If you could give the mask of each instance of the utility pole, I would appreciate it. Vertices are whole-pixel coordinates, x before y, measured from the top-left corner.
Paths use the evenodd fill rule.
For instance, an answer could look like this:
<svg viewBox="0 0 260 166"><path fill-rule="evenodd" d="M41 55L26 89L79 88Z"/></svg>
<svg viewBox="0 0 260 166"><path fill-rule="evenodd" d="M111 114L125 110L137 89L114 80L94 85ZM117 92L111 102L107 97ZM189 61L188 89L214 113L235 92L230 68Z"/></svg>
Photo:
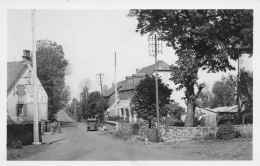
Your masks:
<svg viewBox="0 0 260 166"><path fill-rule="evenodd" d="M102 112L102 121L101 119L102 122L100 123L103 123L104 117L104 110L103 97L103 93L102 86L104 85L102 85L104 74L102 73L98 73L97 76L99 84L101 87L101 98L102 110L101 114Z"/></svg>
<svg viewBox="0 0 260 166"><path fill-rule="evenodd" d="M162 55L162 49L160 50L158 50L158 46L160 46L159 41L158 43L158 39L156 35L155 33L153 37L152 35L151 39L149 35L148 40L152 42L150 44L149 42L149 47L151 46L153 49L153 45L154 46L154 50L152 49L150 52L150 48L149 51L150 55L153 55L154 52L155 62L155 77L156 93L156 105L157 121L157 141L160 142L160 129L159 112L159 107L158 90L158 76L157 72L158 68L157 56L157 52L159 54L161 53ZM154 44L153 42L154 39ZM162 43L161 46L162 48Z"/></svg>
<svg viewBox="0 0 260 166"><path fill-rule="evenodd" d="M117 115L117 85L116 72L116 51L115 54L115 105L116 117Z"/></svg>
<svg viewBox="0 0 260 166"><path fill-rule="evenodd" d="M33 98L34 108L34 122L33 120L34 128L34 140L33 144L36 145L41 145L41 143L39 141L39 130L38 113L38 92L37 75L37 71L36 54L36 41L35 24L35 14L36 12L34 8L32 11L32 50L33 68L33 86L34 94L33 92L34 100Z"/></svg>

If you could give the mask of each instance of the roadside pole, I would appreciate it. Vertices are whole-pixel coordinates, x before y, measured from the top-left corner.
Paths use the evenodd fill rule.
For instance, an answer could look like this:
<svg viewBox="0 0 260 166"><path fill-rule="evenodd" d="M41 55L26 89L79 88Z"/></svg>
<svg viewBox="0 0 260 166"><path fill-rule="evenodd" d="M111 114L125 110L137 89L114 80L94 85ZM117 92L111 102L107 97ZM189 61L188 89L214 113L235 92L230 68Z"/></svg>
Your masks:
<svg viewBox="0 0 260 166"><path fill-rule="evenodd" d="M149 47L151 46L153 48L154 45L154 50L153 49L150 51L149 49L149 53L153 55L154 52L155 62L155 77L156 93L156 106L157 122L157 129L156 134L157 138L157 142L160 142L160 129L159 112L159 107L158 90L158 66L157 57L157 53L161 53L162 55L162 50L160 51L158 50L159 42L158 44L158 39L156 34L154 34L154 38L152 35L151 39L149 36L148 40L152 39L151 40L151 44L149 42ZM154 41L154 44L153 43ZM162 48L162 45L161 46Z"/></svg>
<svg viewBox="0 0 260 166"><path fill-rule="evenodd" d="M116 117L118 115L117 112L117 85L116 72L116 51L115 53L115 107Z"/></svg>
<svg viewBox="0 0 260 166"><path fill-rule="evenodd" d="M33 130L34 136L34 140L33 144L36 145L41 145L41 142L39 142L39 131L38 114L38 92L37 75L37 71L36 54L36 41L35 24L35 14L36 12L34 8L32 11L32 50L33 68L33 86L34 94L33 92L34 100L33 98L34 108L34 119L33 124L34 128Z"/></svg>
<svg viewBox="0 0 260 166"><path fill-rule="evenodd" d="M102 113L101 118L101 122L99 123L103 123L104 119L104 109L103 96L103 92L102 85L103 87L102 83L104 75L103 73L99 73L98 75L97 73L98 80L101 87L101 102L102 108L101 115Z"/></svg>

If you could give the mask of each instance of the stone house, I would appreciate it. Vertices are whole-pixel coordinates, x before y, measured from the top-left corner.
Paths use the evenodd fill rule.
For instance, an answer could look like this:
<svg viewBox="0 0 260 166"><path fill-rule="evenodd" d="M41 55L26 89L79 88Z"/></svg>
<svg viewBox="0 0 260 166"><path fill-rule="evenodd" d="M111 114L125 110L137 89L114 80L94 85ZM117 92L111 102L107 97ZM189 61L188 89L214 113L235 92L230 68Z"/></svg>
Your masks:
<svg viewBox="0 0 260 166"><path fill-rule="evenodd" d="M33 88L32 67L31 62L30 51L24 49L23 54L23 61L7 62L7 112L8 120L16 123L27 122L33 121L34 110L33 101ZM48 116L48 98L47 94L38 78L37 77L38 85L38 100L39 120L47 120Z"/></svg>
<svg viewBox="0 0 260 166"><path fill-rule="evenodd" d="M130 120L130 122L135 121L136 121L136 117L133 111L131 110L130 105L131 100L134 95L135 88L139 83L146 75L150 76L155 75L155 64L142 68L141 71L137 69L135 74L132 74L132 76L126 76L125 80L118 83L118 91L119 97L117 109L117 115L121 116ZM162 80L162 82L169 85L170 84L169 88L173 87L173 83L169 81L170 77L170 73L171 71L169 65L163 61L159 60L157 65L158 67L158 75ZM115 111L115 103L111 104L109 109L110 113L109 112L108 116L113 116L116 114ZM111 95L107 98L112 101L114 101L115 100L113 95ZM114 87L111 88L106 92L113 91L114 95ZM109 93L108 93L103 96L107 97Z"/></svg>

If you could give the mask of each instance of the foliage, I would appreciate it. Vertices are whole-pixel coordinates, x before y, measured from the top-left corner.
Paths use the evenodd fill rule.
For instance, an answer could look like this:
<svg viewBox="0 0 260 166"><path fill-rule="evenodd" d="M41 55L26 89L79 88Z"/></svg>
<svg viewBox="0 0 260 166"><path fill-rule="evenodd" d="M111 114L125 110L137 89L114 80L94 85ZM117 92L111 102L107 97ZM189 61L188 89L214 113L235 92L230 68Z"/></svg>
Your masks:
<svg viewBox="0 0 260 166"><path fill-rule="evenodd" d="M205 140L215 140L216 138L216 134L215 134L211 132L207 134L202 138Z"/></svg>
<svg viewBox="0 0 260 166"><path fill-rule="evenodd" d="M67 68L69 64L67 59L66 61L64 54L62 46L57 44L56 42L53 42L49 40L41 40L37 41L37 49L36 53L37 57L37 75L48 96L48 118L50 119L54 119L55 114L60 110L64 108L69 101L70 99L70 90L68 86L66 86L65 81L65 76L66 76L68 72Z"/></svg>
<svg viewBox="0 0 260 166"><path fill-rule="evenodd" d="M163 108L165 112L167 112L169 116L179 120L181 119L181 114L182 116L185 112L185 108L184 108L181 106L180 106L178 102L171 102L170 104L166 104Z"/></svg>
<svg viewBox="0 0 260 166"><path fill-rule="evenodd" d="M240 103L241 108L244 109L243 112L243 113L245 117L245 123L253 123L253 72L246 71L245 69L241 69L240 72L239 82L238 91Z"/></svg>
<svg viewBox="0 0 260 166"><path fill-rule="evenodd" d="M88 97L87 100L87 104L85 110L86 108L86 112L85 116L86 118L95 117L96 114L97 116L96 106L97 108L97 102L102 99L101 98L100 92L96 91L93 92L91 92Z"/></svg>
<svg viewBox="0 0 260 166"><path fill-rule="evenodd" d="M80 105L80 112L79 116L84 118L85 119L86 119L87 103L87 99L89 94L90 84L91 83L90 79L87 78L81 82L79 86L81 88L81 92L80 94L81 98Z"/></svg>
<svg viewBox="0 0 260 166"><path fill-rule="evenodd" d="M224 139L224 140L236 138L240 136L240 133L236 130L235 129L234 125L229 121L227 122L226 123L221 125L218 127L216 135L217 139Z"/></svg>
<svg viewBox="0 0 260 166"><path fill-rule="evenodd" d="M214 72L230 70L236 69L229 63L229 59L235 60L239 59L236 53L235 55L237 45L248 46L252 46L249 48L252 53L253 47L253 10L130 10L128 16L137 18L138 22L136 30L138 32L142 35L147 34L152 34L157 33L161 40L166 42L168 46L172 47L179 59L175 63L177 64L171 66L172 72L172 76L171 80L176 84L179 84L178 90L185 88L185 98L187 105L187 114L185 126L193 126L194 114L196 105L195 101L199 94L200 93L194 94L194 86L197 85L198 75L198 69L207 70L210 72Z"/></svg>
<svg viewBox="0 0 260 166"><path fill-rule="evenodd" d="M146 76L143 80L141 80L138 86L137 86L130 104L132 110L136 112L137 116L137 118L142 118L146 120L149 120L149 127L151 127L151 120L156 117L156 99L155 82L155 78L154 76L148 77L150 76ZM172 92L171 88L170 90L167 84L166 86L159 77L158 82L158 92L159 108L160 116L166 116L167 112L163 111L163 108L165 105L170 103L170 96Z"/></svg>
<svg viewBox="0 0 260 166"><path fill-rule="evenodd" d="M138 123L134 123L132 126L132 133L135 135L137 135L140 128L140 125Z"/></svg>
<svg viewBox="0 0 260 166"><path fill-rule="evenodd" d="M83 113L83 117L86 119L91 117L95 117L97 115L101 117L103 116L103 110L105 110L107 109L109 105L107 100L103 99L100 93L101 92L95 91L90 93L89 93L87 98L85 104L82 104L83 109L84 109Z"/></svg>
<svg viewBox="0 0 260 166"><path fill-rule="evenodd" d="M213 96L210 90L209 89L209 85L207 84L205 84L205 87L199 95L197 100L196 101L198 107L203 108L211 108L211 107L213 100Z"/></svg>
<svg viewBox="0 0 260 166"><path fill-rule="evenodd" d="M237 80L236 82L236 77L230 74L228 78L223 76L222 77L221 81L217 81L213 84L212 91L214 95L211 108L213 108L225 106L231 106L236 104L236 85L235 87Z"/></svg>

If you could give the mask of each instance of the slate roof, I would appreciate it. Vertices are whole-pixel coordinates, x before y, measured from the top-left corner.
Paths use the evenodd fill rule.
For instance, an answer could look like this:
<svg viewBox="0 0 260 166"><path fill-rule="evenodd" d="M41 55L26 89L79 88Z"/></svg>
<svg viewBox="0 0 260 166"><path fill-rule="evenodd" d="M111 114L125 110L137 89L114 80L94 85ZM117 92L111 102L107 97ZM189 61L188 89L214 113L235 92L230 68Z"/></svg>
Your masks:
<svg viewBox="0 0 260 166"><path fill-rule="evenodd" d="M148 66L141 69L138 73L144 73L148 75L151 75L155 70L155 64ZM169 66L166 62L159 60L158 61L158 68L159 72L161 70L166 71L170 71L170 67Z"/></svg>
<svg viewBox="0 0 260 166"><path fill-rule="evenodd" d="M133 76L137 76L138 77L143 76L143 74L148 75L150 76L155 70L155 64L148 66L141 69L137 74L133 74ZM158 71L170 71L170 69L169 65L165 62L161 60L158 60ZM121 91L134 90L137 85L133 86L134 85L127 85L129 86L123 85L125 86L121 86L123 87L118 90Z"/></svg>
<svg viewBox="0 0 260 166"><path fill-rule="evenodd" d="M103 96L105 97L109 97L110 96L115 92L115 88L113 87L112 87L106 91ZM121 88L122 85L125 84L125 80L118 82L117 85L117 89Z"/></svg>
<svg viewBox="0 0 260 166"><path fill-rule="evenodd" d="M7 90L9 90L13 84L16 79L20 74L26 66L22 61L17 61L19 62L7 62Z"/></svg>
<svg viewBox="0 0 260 166"><path fill-rule="evenodd" d="M123 86L123 87L118 90L120 91L124 91L136 89L134 88L137 86L131 85L127 86Z"/></svg>

